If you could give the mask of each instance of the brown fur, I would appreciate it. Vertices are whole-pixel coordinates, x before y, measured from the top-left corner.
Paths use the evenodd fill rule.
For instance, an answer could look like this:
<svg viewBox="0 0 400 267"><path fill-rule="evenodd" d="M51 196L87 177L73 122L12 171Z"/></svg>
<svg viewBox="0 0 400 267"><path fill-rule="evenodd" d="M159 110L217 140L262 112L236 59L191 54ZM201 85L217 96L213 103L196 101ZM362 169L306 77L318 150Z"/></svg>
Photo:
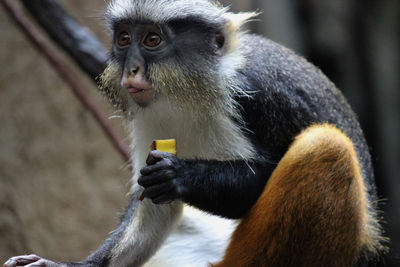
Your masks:
<svg viewBox="0 0 400 267"><path fill-rule="evenodd" d="M298 267L305 266L353 266L359 258L363 249L369 245L368 220L368 207L364 183L361 174L356 154L351 141L341 132L333 126L325 125L314 125L300 134L280 162L269 180L263 193L256 204L239 225L226 252L225 259L214 267L251 266L294 266Z"/></svg>

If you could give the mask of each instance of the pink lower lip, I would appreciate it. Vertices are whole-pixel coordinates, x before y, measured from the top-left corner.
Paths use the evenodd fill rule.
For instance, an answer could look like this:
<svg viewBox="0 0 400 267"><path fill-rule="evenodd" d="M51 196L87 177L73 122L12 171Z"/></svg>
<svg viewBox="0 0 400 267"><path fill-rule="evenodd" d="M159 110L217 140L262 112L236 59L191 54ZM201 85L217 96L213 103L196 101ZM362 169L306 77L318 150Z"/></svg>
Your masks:
<svg viewBox="0 0 400 267"><path fill-rule="evenodd" d="M138 93L140 92L144 92L146 89L135 88L131 87L132 88L128 88L127 91L132 94Z"/></svg>

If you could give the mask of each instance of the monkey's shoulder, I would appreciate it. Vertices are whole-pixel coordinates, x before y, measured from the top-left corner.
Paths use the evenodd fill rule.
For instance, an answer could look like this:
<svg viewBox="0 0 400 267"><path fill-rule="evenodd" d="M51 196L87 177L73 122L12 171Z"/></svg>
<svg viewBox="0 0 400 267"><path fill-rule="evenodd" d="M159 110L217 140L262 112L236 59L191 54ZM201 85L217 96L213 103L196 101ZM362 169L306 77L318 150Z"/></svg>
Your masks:
<svg viewBox="0 0 400 267"><path fill-rule="evenodd" d="M277 144L274 150L284 151L296 135L302 130L315 123L329 123L335 125L358 143L364 143L361 131L355 115L347 101L342 94L330 80L315 66L291 50L266 38L252 34L243 34L241 41L242 51L247 61L244 67L238 71L242 85L251 97L237 97L237 102L242 106L242 116L248 128L258 136L262 136L264 143Z"/></svg>
<svg viewBox="0 0 400 267"><path fill-rule="evenodd" d="M287 92L295 91L298 93L308 95L325 94L330 92L337 93L335 85L315 66L304 58L288 48L264 37L253 34L242 34L241 39L242 51L247 61L245 67L241 70L251 82L263 88L267 88L271 90L283 90Z"/></svg>
<svg viewBox="0 0 400 267"><path fill-rule="evenodd" d="M266 38L253 34L244 34L241 41L243 54L247 61L244 67L237 72L241 75L240 81L243 81L243 87L247 89L254 96L251 102L257 102L265 108L271 107L272 114L277 114L281 113L281 116L294 116L293 119L301 124L309 125L310 123L329 122L340 126L344 120L352 120L355 116L346 100L342 94L330 80L323 74L321 70L291 50Z"/></svg>

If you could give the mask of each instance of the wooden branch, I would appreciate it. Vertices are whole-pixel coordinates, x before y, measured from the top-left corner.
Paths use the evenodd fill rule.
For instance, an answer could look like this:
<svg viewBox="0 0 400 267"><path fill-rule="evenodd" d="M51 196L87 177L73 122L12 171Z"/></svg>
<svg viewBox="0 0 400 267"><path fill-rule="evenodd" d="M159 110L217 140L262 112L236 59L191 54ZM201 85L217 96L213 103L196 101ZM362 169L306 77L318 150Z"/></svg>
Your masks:
<svg viewBox="0 0 400 267"><path fill-rule="evenodd" d="M10 16L24 32L29 39L44 56L64 80L71 88L73 92L84 106L88 109L100 125L114 146L121 155L125 161L130 161L130 156L128 146L122 142L117 132L113 129L108 120L103 114L89 98L80 84L69 69L63 64L63 60L48 46L48 41L30 22L17 6L13 0L0 0L3 5Z"/></svg>
<svg viewBox="0 0 400 267"><path fill-rule="evenodd" d="M56 43L74 59L77 64L94 80L105 69L108 56L105 48L95 35L87 28L81 25L66 12L60 4L58 0L21 0L26 9L30 12L33 17L53 40Z"/></svg>

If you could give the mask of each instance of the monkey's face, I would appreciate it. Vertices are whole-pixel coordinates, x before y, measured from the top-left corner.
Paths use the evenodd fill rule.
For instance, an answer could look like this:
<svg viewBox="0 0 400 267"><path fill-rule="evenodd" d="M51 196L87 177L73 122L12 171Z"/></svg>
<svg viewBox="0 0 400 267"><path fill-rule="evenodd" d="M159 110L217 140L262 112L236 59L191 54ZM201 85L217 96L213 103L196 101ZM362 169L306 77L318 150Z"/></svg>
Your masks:
<svg viewBox="0 0 400 267"><path fill-rule="evenodd" d="M156 101L163 99L183 108L187 108L204 110L210 108L222 94L218 89L221 77L218 73L218 63L223 54L225 38L221 31L216 27L211 27L200 22L186 19L171 20L163 25L140 21L124 20L117 21L113 24L114 40L111 54L112 58L110 65L101 77L102 87L114 103L124 110L132 110L132 107L146 108Z"/></svg>

